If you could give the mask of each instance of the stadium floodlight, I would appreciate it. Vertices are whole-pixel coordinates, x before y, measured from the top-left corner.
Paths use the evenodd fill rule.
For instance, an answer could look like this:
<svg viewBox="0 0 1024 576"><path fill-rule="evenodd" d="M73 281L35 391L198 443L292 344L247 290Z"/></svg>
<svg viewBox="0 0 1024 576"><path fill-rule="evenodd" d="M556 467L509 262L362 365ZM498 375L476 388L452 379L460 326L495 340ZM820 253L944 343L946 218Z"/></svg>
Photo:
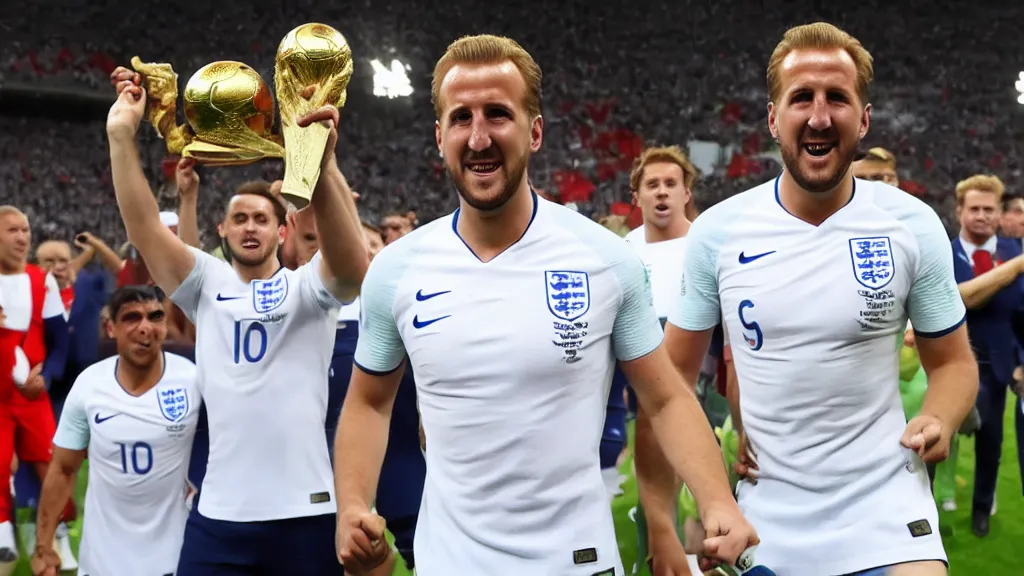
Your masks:
<svg viewBox="0 0 1024 576"><path fill-rule="evenodd" d="M1015 84L1015 87L1019 93L1018 100L1017 98L1018 103L1024 105L1024 71L1020 71L1018 79Z"/></svg>
<svg viewBox="0 0 1024 576"><path fill-rule="evenodd" d="M412 68L408 65L403 63L396 59L392 59L390 67L386 67L380 60L374 59L370 63L374 71L373 83L374 82L373 92L375 96L391 98L406 97L412 95L413 89L407 73Z"/></svg>

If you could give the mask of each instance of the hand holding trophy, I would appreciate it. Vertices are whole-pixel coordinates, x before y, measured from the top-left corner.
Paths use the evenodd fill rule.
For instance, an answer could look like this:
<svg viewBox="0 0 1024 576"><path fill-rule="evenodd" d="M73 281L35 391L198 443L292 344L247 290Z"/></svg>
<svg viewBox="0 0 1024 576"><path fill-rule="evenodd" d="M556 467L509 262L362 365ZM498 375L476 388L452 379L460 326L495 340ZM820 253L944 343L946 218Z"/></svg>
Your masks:
<svg viewBox="0 0 1024 576"><path fill-rule="evenodd" d="M214 166L249 164L267 158L285 158L285 169L282 195L299 208L305 207L313 194L331 129L318 121L299 127L299 119L329 104L340 109L346 101L346 90L353 71L351 52L346 40L337 30L324 24L308 23L294 29L280 42L275 63L275 88L280 107L282 136L273 134L274 98L268 86L255 70L241 62L221 61L210 63L199 70L186 82L183 105L187 125L176 125L177 75L169 63L143 63L137 56L132 59L132 66L139 76L132 80L145 88L148 102L147 119L166 142L168 152Z"/></svg>

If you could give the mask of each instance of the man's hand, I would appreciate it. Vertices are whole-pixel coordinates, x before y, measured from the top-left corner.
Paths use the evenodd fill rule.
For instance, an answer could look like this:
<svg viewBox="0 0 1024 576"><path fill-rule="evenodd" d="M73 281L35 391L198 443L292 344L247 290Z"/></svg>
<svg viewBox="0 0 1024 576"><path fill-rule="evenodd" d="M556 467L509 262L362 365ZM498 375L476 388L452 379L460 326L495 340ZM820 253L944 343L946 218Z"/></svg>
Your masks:
<svg viewBox="0 0 1024 576"><path fill-rule="evenodd" d="M97 238L90 232L81 232L75 236L74 241L75 246L83 250L94 247L97 242Z"/></svg>
<svg viewBox="0 0 1024 576"><path fill-rule="evenodd" d="M369 511L346 511L339 515L336 536L336 549L339 562L344 566L346 574L354 576L365 576L387 560L391 552L390 547L385 538L385 521L381 516Z"/></svg>
<svg viewBox="0 0 1024 576"><path fill-rule="evenodd" d="M652 576L692 576L685 550L677 535L673 533L667 534L662 538L657 536L648 538L648 544L651 557L649 561L649 568Z"/></svg>
<svg viewBox="0 0 1024 576"><path fill-rule="evenodd" d="M145 90L129 81L123 81L118 84L118 97L108 114L107 123L107 132L109 136L120 136L134 138L145 112L146 106L146 97Z"/></svg>
<svg viewBox="0 0 1024 576"><path fill-rule="evenodd" d="M34 576L58 576L58 572L61 564L60 556L52 548L38 544L30 560L30 565L31 571Z"/></svg>
<svg viewBox="0 0 1024 576"><path fill-rule="evenodd" d="M332 105L327 105L304 115L297 120L297 125L304 128L315 122L319 122L329 129L329 135L322 159L321 169L325 169L332 165L336 164L335 150L338 139L337 127L340 119L340 114L338 109Z"/></svg>
<svg viewBox="0 0 1024 576"><path fill-rule="evenodd" d="M178 194L183 198L194 198L197 196L200 183L199 177L195 172L194 168L196 164L195 159L182 157L177 163L175 173L175 180L177 187Z"/></svg>
<svg viewBox="0 0 1024 576"><path fill-rule="evenodd" d="M733 466L734 470L739 477L748 481L753 484L756 484L759 470L756 458L756 453L750 445L745 431L739 429L738 434L737 460Z"/></svg>
<svg viewBox="0 0 1024 576"><path fill-rule="evenodd" d="M936 463L945 460L949 455L951 435L946 432L942 423L937 417L927 414L920 414L908 422L901 440L903 447L916 451L925 463Z"/></svg>
<svg viewBox="0 0 1024 576"><path fill-rule="evenodd" d="M23 387L19 389L22 395L29 400L34 400L45 390L46 386L45 380L41 374L43 363L38 363L31 371Z"/></svg>
<svg viewBox="0 0 1024 576"><path fill-rule="evenodd" d="M706 510L702 515L702 522L705 528L704 552L701 557L700 562L702 570L709 570L721 563L725 563L731 566L736 564L743 553L748 549L757 545L760 541L753 526L749 524L735 502L731 502Z"/></svg>

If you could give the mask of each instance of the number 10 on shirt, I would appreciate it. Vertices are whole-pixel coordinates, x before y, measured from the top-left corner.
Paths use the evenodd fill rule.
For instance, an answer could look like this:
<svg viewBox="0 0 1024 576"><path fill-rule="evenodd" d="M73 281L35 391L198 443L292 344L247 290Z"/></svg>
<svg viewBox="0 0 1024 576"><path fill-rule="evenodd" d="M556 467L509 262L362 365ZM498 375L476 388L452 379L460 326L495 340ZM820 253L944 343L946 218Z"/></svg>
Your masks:
<svg viewBox="0 0 1024 576"><path fill-rule="evenodd" d="M265 354L267 349L267 332L265 328L260 322L251 320L243 320L234 322L234 335L233 358L235 364L240 364L243 360L249 363L259 362ZM249 324L243 328L243 323Z"/></svg>
<svg viewBox="0 0 1024 576"><path fill-rule="evenodd" d="M131 471L138 475L145 475L151 470L153 462L153 454L151 446L147 442L123 443L116 443L120 448L120 452L122 468L122 473L129 474L129 462L131 465Z"/></svg>

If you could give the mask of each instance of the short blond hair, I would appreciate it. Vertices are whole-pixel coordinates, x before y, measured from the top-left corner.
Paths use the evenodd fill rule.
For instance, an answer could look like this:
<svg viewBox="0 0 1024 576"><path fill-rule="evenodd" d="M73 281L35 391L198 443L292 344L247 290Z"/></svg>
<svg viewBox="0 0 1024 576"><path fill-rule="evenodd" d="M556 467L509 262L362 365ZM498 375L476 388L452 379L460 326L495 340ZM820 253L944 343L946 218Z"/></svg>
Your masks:
<svg viewBox="0 0 1024 576"><path fill-rule="evenodd" d="M993 193L996 197L997 201L1001 201L1003 195L1005 191L1005 186L997 176L977 174L972 176L957 183L955 191L957 206L962 205L967 192L974 190L987 193Z"/></svg>
<svg viewBox="0 0 1024 576"><path fill-rule="evenodd" d="M23 217L27 219L27 216L21 210L16 207L12 205L0 205L0 217L4 217L10 215L14 215Z"/></svg>
<svg viewBox="0 0 1024 576"><path fill-rule="evenodd" d="M780 69L783 61L792 51L800 49L843 49L851 58L857 70L857 92L863 104L868 103L868 89L874 77L872 56L855 37L835 26L823 21L790 28L772 52L767 69L767 86L771 102L777 103L782 92Z"/></svg>
<svg viewBox="0 0 1024 576"><path fill-rule="evenodd" d="M875 147L868 150L860 160L860 161L864 161L882 163L891 168L896 169L896 157L892 152L880 147Z"/></svg>
<svg viewBox="0 0 1024 576"><path fill-rule="evenodd" d="M631 192L636 193L639 189L644 176L644 171L648 165L656 163L672 163L677 165L681 168L683 175L683 183L686 189L691 192L691 198L684 211L687 219L693 221L697 216L697 211L694 203L693 188L699 176L698 170L679 146L670 146L666 147L653 147L645 149L634 162L629 181Z"/></svg>
<svg viewBox="0 0 1024 576"><path fill-rule="evenodd" d="M542 72L539 66L528 52L519 44L510 38L492 35L478 35L459 38L450 44L444 54L438 61L434 69L431 90L431 96L437 118L441 117L442 109L440 99L440 87L447 73L455 66L461 64L477 65L512 62L520 72L526 85L525 95L523 104L530 115L534 117L540 115Z"/></svg>

